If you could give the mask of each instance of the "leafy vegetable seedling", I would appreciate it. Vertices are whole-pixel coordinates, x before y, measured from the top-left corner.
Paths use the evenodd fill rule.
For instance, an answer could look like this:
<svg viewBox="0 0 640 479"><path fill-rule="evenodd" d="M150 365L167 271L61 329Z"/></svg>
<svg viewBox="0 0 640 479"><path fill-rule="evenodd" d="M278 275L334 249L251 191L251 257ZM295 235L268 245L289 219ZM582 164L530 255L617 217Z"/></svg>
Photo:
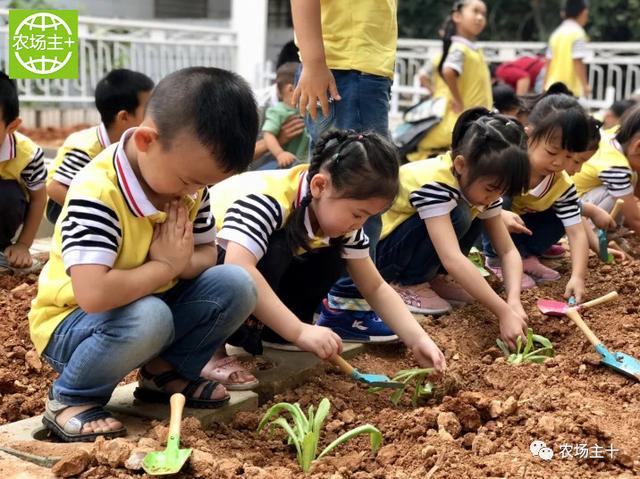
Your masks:
<svg viewBox="0 0 640 479"><path fill-rule="evenodd" d="M293 444L296 449L298 462L304 472L308 472L312 462L316 459L318 444L323 424L330 410L330 403L327 398L323 398L315 412L313 404L309 408L306 416L298 403L291 404L285 402L274 405L267 411L258 426L258 432L262 431L268 423L270 434L277 427L283 428L288 437L288 444ZM383 437L380 431L372 425L366 424L355 428L338 437L323 450L317 458L320 459L336 447L361 434L369 434L371 447L374 454L381 447ZM284 417L276 417L282 412L289 412L294 424L290 424Z"/></svg>
<svg viewBox="0 0 640 479"><path fill-rule="evenodd" d="M408 385L414 383L414 389L411 400L413 406L416 406L420 398L431 395L433 388L433 384L427 379L433 372L433 368L413 368L399 371L391 380L395 382L399 382L404 384L403 388L398 389L391 395L390 399L394 406L398 404ZM382 391L384 388L375 387L369 389L369 392L376 393Z"/></svg>
<svg viewBox="0 0 640 479"><path fill-rule="evenodd" d="M552 343L546 338L540 335L534 335L532 329L528 327L527 338L524 348L520 335L516 341L516 351L512 353L502 340L498 338L496 341L498 346L507 358L507 362L513 365L525 363L543 363L546 359L554 356L555 352ZM534 344L541 346L540 348L534 350Z"/></svg>

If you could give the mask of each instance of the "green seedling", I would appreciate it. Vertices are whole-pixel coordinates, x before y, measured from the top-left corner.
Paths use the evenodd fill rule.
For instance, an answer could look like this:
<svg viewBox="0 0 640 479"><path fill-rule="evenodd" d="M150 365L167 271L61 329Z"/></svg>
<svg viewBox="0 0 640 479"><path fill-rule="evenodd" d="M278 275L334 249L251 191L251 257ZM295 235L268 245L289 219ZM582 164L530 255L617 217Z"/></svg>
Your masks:
<svg viewBox="0 0 640 479"><path fill-rule="evenodd" d="M257 431L261 431L268 425L269 434L278 427L284 430L288 437L287 441L289 445L293 444L296 449L298 462L304 472L308 472L312 462L316 459L319 439L323 424L330 410L330 403L327 398L323 398L315 412L313 404L309 408L306 416L298 403L291 404L285 402L274 405L266 412L259 424ZM344 433L328 445L317 457L318 460L330 452L336 447L361 434L368 434L370 438L371 449L375 454L382 444L382 435L380 431L370 424L366 424ZM282 412L288 412L292 419L292 425L284 417L277 417Z"/></svg>
<svg viewBox="0 0 640 479"><path fill-rule="evenodd" d="M547 359L555 355L554 347L548 339L540 335L533 334L533 330L528 327L526 343L523 346L521 337L519 336L516 341L516 351L512 353L503 341L498 338L496 342L498 346L507 358L508 363L514 365L526 363L542 363ZM534 349L535 345L540 345L539 349Z"/></svg>
<svg viewBox="0 0 640 479"><path fill-rule="evenodd" d="M401 382L404 386L398 389L391 395L390 399L394 406L398 404L408 385L413 384L414 390L411 399L412 405L415 407L421 398L432 395L433 385L427 378L433 373L433 368L413 368L399 371L391 380L395 382ZM383 390L383 388L376 387L369 389L369 392L377 393Z"/></svg>

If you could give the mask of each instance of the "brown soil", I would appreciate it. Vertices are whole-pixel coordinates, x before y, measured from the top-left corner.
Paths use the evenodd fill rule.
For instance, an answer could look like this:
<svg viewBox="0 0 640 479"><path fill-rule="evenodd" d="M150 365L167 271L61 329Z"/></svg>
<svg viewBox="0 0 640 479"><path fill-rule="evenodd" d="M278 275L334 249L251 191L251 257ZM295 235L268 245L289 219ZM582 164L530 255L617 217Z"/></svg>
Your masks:
<svg viewBox="0 0 640 479"><path fill-rule="evenodd" d="M542 365L532 364L513 366L507 364L494 344L499 331L493 318L481 307L469 305L441 318L419 317L419 321L444 351L450 368L444 377L436 379L434 396L414 409L406 396L396 408L388 401L389 391L375 395L331 369L302 386L278 397L254 413L239 413L231 425L218 425L205 432L193 418L183 420L182 444L196 450L180 477L261 478L284 479L302 477L292 449L278 432L273 436L254 433L259 420L266 408L278 401L298 402L304 407L318 403L323 396L331 399L332 407L320 448L342 433L365 422L378 426L384 436L383 446L376 456L370 453L366 437L356 438L313 466L309 478L474 478L495 477L524 478L625 478L640 477L640 385L601 366L592 346L569 320L542 316L534 306L538 297L561 298L564 285L563 281L523 293L523 299L534 331L551 339L558 355ZM26 316L36 277L30 277L21 291L10 293L21 282L6 276L0 279L0 306L5 327L0 330L0 420L4 422L39 413L53 373L46 364L38 371L27 359L32 348L28 338ZM638 262L606 266L591 258L587 285L589 299L617 289L620 300L583 313L584 319L610 349L640 357ZM143 474L123 468L124 458L159 447L166 436L165 424L154 423L140 444L98 442L81 478L139 477ZM389 374L415 365L409 352L397 345L378 347L352 361L361 370ZM560 458L562 444L587 447L591 456L597 446L619 449L601 459ZM556 452L549 463L531 455L529 447L533 440L542 440ZM568 265L564 262L558 266L567 278ZM86 463L85 456L69 459Z"/></svg>
<svg viewBox="0 0 640 479"><path fill-rule="evenodd" d="M89 127L91 125L82 124L81 124L70 127L57 127L35 128L20 128L19 131L30 138L37 144L42 147L50 147L57 148L62 145L65 139L72 133Z"/></svg>

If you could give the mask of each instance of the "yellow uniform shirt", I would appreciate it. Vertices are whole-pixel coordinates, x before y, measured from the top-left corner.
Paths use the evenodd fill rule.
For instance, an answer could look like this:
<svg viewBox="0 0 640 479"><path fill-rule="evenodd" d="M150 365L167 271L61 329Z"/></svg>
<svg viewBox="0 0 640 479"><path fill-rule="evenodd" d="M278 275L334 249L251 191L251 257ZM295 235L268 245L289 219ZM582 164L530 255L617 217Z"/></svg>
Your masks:
<svg viewBox="0 0 640 479"><path fill-rule="evenodd" d="M460 189L459 183L453 173L453 167L450 153L433 158L417 161L401 166L400 171L400 190L391 207L382 216L382 229L381 238L385 238L406 220L417 213L423 219L447 215L462 201L466 201ZM485 207L479 207L471 205L472 216L487 219L499 214L501 210L502 198Z"/></svg>
<svg viewBox="0 0 640 479"><path fill-rule="evenodd" d="M35 191L43 187L45 184L47 173L44 161L44 157L42 149L35 144L31 139L17 132L6 136L0 148L0 179L5 180L13 180L18 182L28 201L29 197L28 191Z"/></svg>
<svg viewBox="0 0 640 479"><path fill-rule="evenodd" d="M289 169L248 172L232 177L217 184L211 188L214 215L217 219L218 233L218 243L225 249L229 241L242 245L254 254L259 261L266 252L271 234L285 226L290 215L308 193L307 171L309 165L305 164ZM361 228L343 237L343 258L363 258L368 256L369 240ZM318 236L313 233L307 207L305 214L305 223L311 249L315 249L329 246L331 238Z"/></svg>
<svg viewBox="0 0 640 479"><path fill-rule="evenodd" d="M331 69L344 70L356 70L363 73L383 76L393 79L397 42L397 0L353 0L347 1L321 0L321 19L324 48L327 66Z"/></svg>
<svg viewBox="0 0 640 479"><path fill-rule="evenodd" d="M77 173L102 151L110 145L110 141L104 123L100 125L72 133L58 150L55 158L53 167L49 170L48 181L55 180L62 184L69 186Z"/></svg>
<svg viewBox="0 0 640 479"><path fill-rule="evenodd" d="M493 104L490 73L482 51L476 44L465 38L458 36L453 36L451 45L443 66L455 70L458 74L457 84L465 110L474 107L485 107L491 111ZM422 159L431 154L432 150L439 150L450 147L452 132L459 115L451 109L450 102L452 97L451 92L439 73L435 75L441 78L436 82L436 91L433 96L443 96L448 100L444 118L419 142L417 151L408 155L410 161ZM437 72L439 60L433 65Z"/></svg>
<svg viewBox="0 0 640 479"><path fill-rule="evenodd" d="M69 267L81 264L100 264L110 268L126 270L138 267L147 261L155 223L165 221L165 213L157 210L145 195L124 151L123 146L134 129L126 131L120 142L107 148L79 173L69 190L58 222L55 227L50 258L40 274L37 296L32 302L29 320L31 338L39 354L45 349L54 330L65 317L78 307L69 274ZM194 225L194 237L196 245L215 242L215 221L212 216L207 188L197 192L194 198L188 197L183 198L189 209L189 216ZM177 281L173 280L156 291L161 292L171 288Z"/></svg>
<svg viewBox="0 0 640 479"><path fill-rule="evenodd" d="M605 132L602 136L597 152L586 162L582 166L581 171L573 176L574 181L579 197L600 186L605 186L609 194L614 197L622 197L634 193L633 183L634 175L629 162L623 153L621 145L615 139L615 132Z"/></svg>
<svg viewBox="0 0 640 479"><path fill-rule="evenodd" d="M578 198L575 187L569 175L564 171L549 175L542 180L540 184L527 192L527 194L513 197L512 202L512 211L520 215L528 213L542 212L552 208L565 227L569 227L581 222L581 211Z"/></svg>
<svg viewBox="0 0 640 479"><path fill-rule="evenodd" d="M583 28L574 19L567 19L553 32L550 38L547 53L548 62L547 67L548 71L545 89L555 82L563 82L576 96L583 96L584 93L582 85L575 71L573 60L586 58L588 54L586 49L586 45L588 38Z"/></svg>

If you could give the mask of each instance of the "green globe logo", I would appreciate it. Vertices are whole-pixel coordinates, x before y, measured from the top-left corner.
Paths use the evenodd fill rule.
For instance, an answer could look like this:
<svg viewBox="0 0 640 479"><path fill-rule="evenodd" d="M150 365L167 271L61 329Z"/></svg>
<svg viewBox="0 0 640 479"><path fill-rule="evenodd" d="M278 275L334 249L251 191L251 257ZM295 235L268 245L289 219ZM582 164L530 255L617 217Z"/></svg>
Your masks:
<svg viewBox="0 0 640 479"><path fill-rule="evenodd" d="M77 11L54 11L10 10L10 74L12 78L78 78L77 66L78 39L77 32ZM20 18L15 18L16 14L20 14Z"/></svg>

